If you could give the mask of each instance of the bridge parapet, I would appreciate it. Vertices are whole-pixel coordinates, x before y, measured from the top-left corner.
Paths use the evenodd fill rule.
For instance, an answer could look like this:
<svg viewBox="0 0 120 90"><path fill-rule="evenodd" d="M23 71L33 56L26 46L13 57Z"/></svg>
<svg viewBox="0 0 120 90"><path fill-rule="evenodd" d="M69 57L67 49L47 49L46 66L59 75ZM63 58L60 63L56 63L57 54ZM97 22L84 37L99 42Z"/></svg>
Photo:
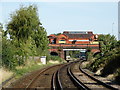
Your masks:
<svg viewBox="0 0 120 90"><path fill-rule="evenodd" d="M54 52L58 53L58 55L62 58L66 57L65 56L64 52L66 48L67 49L71 49L70 50L72 49L77 50L86 49L86 50L90 48L92 53L94 53L94 54L98 52L100 52L100 47L99 46L101 45L97 44L49 44L50 49L49 50L50 52Z"/></svg>
<svg viewBox="0 0 120 90"><path fill-rule="evenodd" d="M57 47L65 49L63 48L70 48L68 49L75 48L79 48L83 49L81 48L85 49L88 48L99 49L99 44L50 44L48 45L52 48L59 48Z"/></svg>

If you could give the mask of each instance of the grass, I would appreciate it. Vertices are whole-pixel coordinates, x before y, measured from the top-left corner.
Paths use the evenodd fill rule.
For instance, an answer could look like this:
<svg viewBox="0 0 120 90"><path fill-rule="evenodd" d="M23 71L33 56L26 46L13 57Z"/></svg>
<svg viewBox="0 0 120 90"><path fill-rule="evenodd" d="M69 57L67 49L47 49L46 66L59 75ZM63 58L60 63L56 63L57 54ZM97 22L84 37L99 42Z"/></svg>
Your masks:
<svg viewBox="0 0 120 90"><path fill-rule="evenodd" d="M13 72L8 70L4 68L0 68L0 84L6 80L6 79L10 78L13 74Z"/></svg>
<svg viewBox="0 0 120 90"><path fill-rule="evenodd" d="M20 66L15 69L17 70L14 70L15 75L16 73L16 78L19 78L25 74L29 72L31 72L35 70L36 70L49 66L56 64L59 64L57 63L49 63L48 61L48 63L44 65L45 64L37 63L32 65Z"/></svg>
<svg viewBox="0 0 120 90"><path fill-rule="evenodd" d="M54 59L56 60L50 60L46 63L48 64L43 64L39 61L29 60L27 60L24 66L17 66L15 70L9 71L5 69L0 69L0 81L1 79L0 83L1 83L12 76L14 74L15 75L15 79L17 79L21 77L27 73L40 69L42 69L42 68L57 64L64 63L62 62L61 62L59 58L56 58ZM56 59L57 59L59 60L57 61Z"/></svg>

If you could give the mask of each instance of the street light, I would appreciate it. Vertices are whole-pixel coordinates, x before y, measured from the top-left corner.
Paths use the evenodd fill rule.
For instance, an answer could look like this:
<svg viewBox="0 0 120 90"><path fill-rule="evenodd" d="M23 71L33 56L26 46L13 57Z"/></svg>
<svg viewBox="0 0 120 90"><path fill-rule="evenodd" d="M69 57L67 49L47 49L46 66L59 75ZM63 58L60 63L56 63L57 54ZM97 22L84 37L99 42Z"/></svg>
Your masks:
<svg viewBox="0 0 120 90"><path fill-rule="evenodd" d="M113 34L113 29L114 21L112 24L112 36Z"/></svg>

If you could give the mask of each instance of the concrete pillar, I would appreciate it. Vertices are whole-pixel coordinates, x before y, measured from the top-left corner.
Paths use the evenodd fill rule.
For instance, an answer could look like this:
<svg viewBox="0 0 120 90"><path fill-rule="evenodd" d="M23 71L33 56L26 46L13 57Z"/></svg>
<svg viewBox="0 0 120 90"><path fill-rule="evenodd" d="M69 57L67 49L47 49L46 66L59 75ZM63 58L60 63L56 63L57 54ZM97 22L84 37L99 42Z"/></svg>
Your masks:
<svg viewBox="0 0 120 90"><path fill-rule="evenodd" d="M64 58L66 61L66 51L64 51Z"/></svg>
<svg viewBox="0 0 120 90"><path fill-rule="evenodd" d="M65 59L64 58L64 51L62 49L61 54L61 58Z"/></svg>

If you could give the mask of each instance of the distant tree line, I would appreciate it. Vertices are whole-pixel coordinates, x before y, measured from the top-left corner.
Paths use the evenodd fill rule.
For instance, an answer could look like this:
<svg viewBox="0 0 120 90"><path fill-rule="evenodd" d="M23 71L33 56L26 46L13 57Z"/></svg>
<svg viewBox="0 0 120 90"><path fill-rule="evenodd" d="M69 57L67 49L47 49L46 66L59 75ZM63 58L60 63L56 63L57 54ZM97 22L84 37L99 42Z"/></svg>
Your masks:
<svg viewBox="0 0 120 90"><path fill-rule="evenodd" d="M2 42L0 39L0 43L2 43L2 54L0 51L0 53L2 57L1 61L1 65L7 68L11 69L15 69L16 66L20 65L24 65L25 63L25 62L29 56L38 56L47 55L48 49L48 43L47 34L45 29L42 25L42 24L39 19L38 14L37 6L33 5L31 5L27 7L21 6L19 10L17 10L13 13L11 14L10 19L10 20L6 26L7 26L7 31L3 30L2 25L1 23L1 30L0 30L2 33ZM7 37L8 36L10 37Z"/></svg>

